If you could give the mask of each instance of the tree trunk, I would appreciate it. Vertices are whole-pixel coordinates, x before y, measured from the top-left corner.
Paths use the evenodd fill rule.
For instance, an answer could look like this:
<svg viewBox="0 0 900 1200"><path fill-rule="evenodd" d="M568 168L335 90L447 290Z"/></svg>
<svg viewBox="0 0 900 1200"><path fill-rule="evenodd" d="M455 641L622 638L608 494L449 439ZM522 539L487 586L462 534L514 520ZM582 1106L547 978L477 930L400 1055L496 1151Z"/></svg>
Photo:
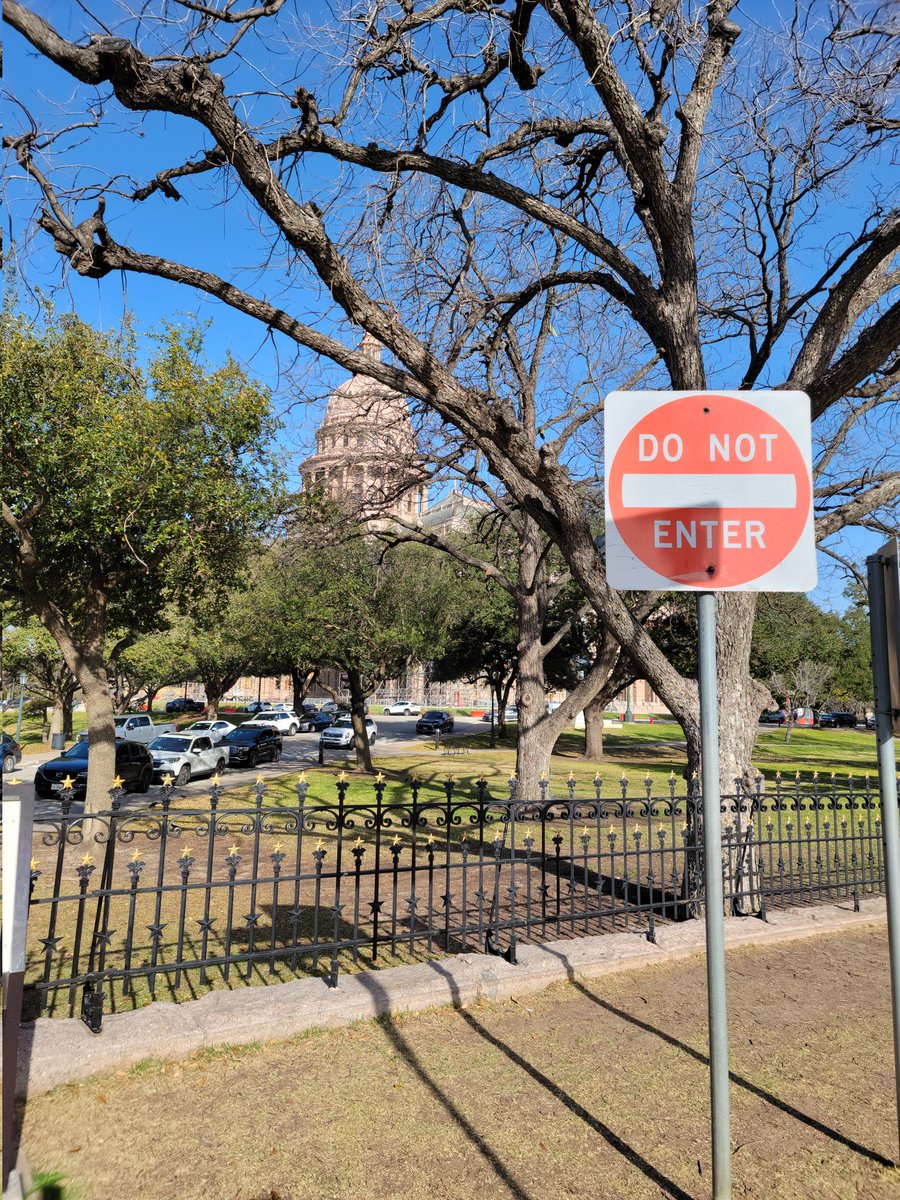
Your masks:
<svg viewBox="0 0 900 1200"><path fill-rule="evenodd" d="M551 741L542 730L542 723L547 714L543 647L541 641L543 617L534 589L519 589L519 627L517 687L518 733L516 749L516 772L519 799L529 802L537 802L541 795L539 784L542 779L549 779L551 753L555 738Z"/></svg>
<svg viewBox="0 0 900 1200"><path fill-rule="evenodd" d="M62 705L57 701L53 706L52 711L50 729L50 741L52 745L53 735L63 733L64 727L64 717Z"/></svg>
<svg viewBox="0 0 900 1200"><path fill-rule="evenodd" d="M106 662L91 663L82 661L77 677L83 693L88 725L89 745L88 787L85 803L85 812L95 812L108 808L110 801L108 794L116 774L115 732L113 723L114 709L113 700L108 687Z"/></svg>
<svg viewBox="0 0 900 1200"><path fill-rule="evenodd" d="M218 709L224 691L211 692L207 686L206 690L206 717L211 720L215 720L218 716Z"/></svg>
<svg viewBox="0 0 900 1200"><path fill-rule="evenodd" d="M148 684L146 690L146 701L147 713L152 716L153 704L160 689L158 686Z"/></svg>
<svg viewBox="0 0 900 1200"><path fill-rule="evenodd" d="M66 741L71 741L73 738L73 710L74 692L70 692L63 698L62 705L62 729L63 735Z"/></svg>
<svg viewBox="0 0 900 1200"><path fill-rule="evenodd" d="M593 761L600 761L603 755L604 704L602 696L598 696L588 703L583 710L585 723L585 737L584 758Z"/></svg>
<svg viewBox="0 0 900 1200"><path fill-rule="evenodd" d="M357 763L366 773L374 773L369 743L365 723L365 708L366 694L363 686L361 672L348 668L347 674L350 697L352 722Z"/></svg>
<svg viewBox="0 0 900 1200"><path fill-rule="evenodd" d="M305 668L291 667L292 692L293 698L292 704L293 710L299 715L305 699L317 676L317 670Z"/></svg>

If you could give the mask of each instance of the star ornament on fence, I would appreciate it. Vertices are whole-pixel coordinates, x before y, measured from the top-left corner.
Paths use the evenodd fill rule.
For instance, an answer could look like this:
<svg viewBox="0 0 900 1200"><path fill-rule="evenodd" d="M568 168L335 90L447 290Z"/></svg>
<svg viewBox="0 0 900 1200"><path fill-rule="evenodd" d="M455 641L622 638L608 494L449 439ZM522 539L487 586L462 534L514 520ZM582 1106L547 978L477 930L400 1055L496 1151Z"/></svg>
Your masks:
<svg viewBox="0 0 900 1200"><path fill-rule="evenodd" d="M169 788L173 786L174 782L174 778L170 773L166 773L162 778L162 782L165 787Z"/></svg>
<svg viewBox="0 0 900 1200"><path fill-rule="evenodd" d="M221 782L221 777L217 771L211 778L211 782L212 786L216 787L220 786Z"/></svg>
<svg viewBox="0 0 900 1200"><path fill-rule="evenodd" d="M75 780L68 773L62 781L62 785L63 789L67 790L71 790L74 786Z"/></svg>
<svg viewBox="0 0 900 1200"><path fill-rule="evenodd" d="M113 781L112 788L114 790L120 790L124 788L125 781L117 774Z"/></svg>

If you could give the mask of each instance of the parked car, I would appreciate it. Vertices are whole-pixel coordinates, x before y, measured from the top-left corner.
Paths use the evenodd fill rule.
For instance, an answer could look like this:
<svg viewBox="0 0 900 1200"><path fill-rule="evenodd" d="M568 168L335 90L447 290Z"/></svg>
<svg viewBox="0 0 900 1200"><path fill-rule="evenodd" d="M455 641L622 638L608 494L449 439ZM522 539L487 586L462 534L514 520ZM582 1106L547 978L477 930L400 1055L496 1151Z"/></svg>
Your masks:
<svg viewBox="0 0 900 1200"><path fill-rule="evenodd" d="M318 713L319 709L317 705L310 703L305 703L300 706L300 715L309 715Z"/></svg>
<svg viewBox="0 0 900 1200"><path fill-rule="evenodd" d="M347 747L353 744L353 728L351 715L342 715L335 722L322 732L320 739L322 746ZM369 745L374 745L377 735L377 725L371 717L365 717L365 726Z"/></svg>
<svg viewBox="0 0 900 1200"><path fill-rule="evenodd" d="M226 754L220 746L215 745L210 734L192 735L182 733L175 735L168 735L157 738L151 743L149 748L152 755L154 776L160 779L171 775L178 786L184 786L193 777L213 774L223 770L227 762Z"/></svg>
<svg viewBox="0 0 900 1200"><path fill-rule="evenodd" d="M14 770L17 763L21 761L22 754L20 744L10 735L4 732L2 735L2 773L8 773Z"/></svg>
<svg viewBox="0 0 900 1200"><path fill-rule="evenodd" d="M320 732L331 725L333 720L332 713L314 712L301 717L298 729L302 732Z"/></svg>
<svg viewBox="0 0 900 1200"><path fill-rule="evenodd" d="M211 736L215 744L221 743L229 732L238 727L234 724L223 719L205 720L193 722L180 731L185 734L194 734L205 733Z"/></svg>
<svg viewBox="0 0 900 1200"><path fill-rule="evenodd" d="M252 701L246 705L246 711L248 712L255 713L271 709L273 705L268 701Z"/></svg>
<svg viewBox="0 0 900 1200"><path fill-rule="evenodd" d="M203 702L190 698L179 697L167 702L165 709L166 713L197 712L201 712L205 711L205 706Z"/></svg>
<svg viewBox="0 0 900 1200"><path fill-rule="evenodd" d="M785 723L787 719L787 715L782 709L771 711L764 711L759 718L761 724L773 724L780 725Z"/></svg>
<svg viewBox="0 0 900 1200"><path fill-rule="evenodd" d="M422 710L419 704L406 700L398 700L384 708L384 713L388 715L420 716Z"/></svg>
<svg viewBox="0 0 900 1200"><path fill-rule="evenodd" d="M321 705L320 711L324 713L336 713L343 707L333 700L329 700Z"/></svg>
<svg viewBox="0 0 900 1200"><path fill-rule="evenodd" d="M436 732L448 733L454 730L454 717L446 710L427 710L418 720L415 728L417 734L432 734Z"/></svg>
<svg viewBox="0 0 900 1200"><path fill-rule="evenodd" d="M855 713L843 711L833 711L829 712L819 713L817 721L819 728L855 728L857 724L857 718Z"/></svg>
<svg viewBox="0 0 900 1200"><path fill-rule="evenodd" d="M865 725L866 729L876 729L876 717L874 713L867 713L865 720Z"/></svg>
<svg viewBox="0 0 900 1200"><path fill-rule="evenodd" d="M177 727L174 723L154 724L150 716L143 714L127 714L114 717L114 722L116 737L129 741L138 741L148 744L158 737L168 733L174 733Z"/></svg>
<svg viewBox="0 0 900 1200"><path fill-rule="evenodd" d="M222 745L228 752L228 765L252 767L263 761L278 761L282 755L283 741L281 734L271 726L253 726L245 723L227 735Z"/></svg>
<svg viewBox="0 0 900 1200"><path fill-rule="evenodd" d="M39 766L35 776L34 786L36 795L43 799L55 798L62 791L63 781L67 776L74 780L73 790L75 799L83 798L87 789L89 744L86 740L77 742L58 757ZM126 790L144 793L148 791L153 777L153 763L149 749L140 742L117 740L115 766L117 775L122 779Z"/></svg>
<svg viewBox="0 0 900 1200"><path fill-rule="evenodd" d="M244 721L242 727L247 728L254 728L264 726L276 728L282 734L295 735L300 727L300 718L292 710L274 709L256 713L251 719Z"/></svg>

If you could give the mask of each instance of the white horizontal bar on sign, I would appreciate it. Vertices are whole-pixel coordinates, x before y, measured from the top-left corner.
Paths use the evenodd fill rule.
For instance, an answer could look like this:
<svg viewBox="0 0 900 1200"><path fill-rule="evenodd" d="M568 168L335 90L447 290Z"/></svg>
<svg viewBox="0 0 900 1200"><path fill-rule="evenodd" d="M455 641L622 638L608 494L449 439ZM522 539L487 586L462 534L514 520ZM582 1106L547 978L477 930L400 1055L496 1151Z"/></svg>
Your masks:
<svg viewBox="0 0 900 1200"><path fill-rule="evenodd" d="M622 480L622 503L624 508L653 508L666 509L689 508L753 508L772 509L796 507L797 497L796 478L790 474L751 474L625 473Z"/></svg>

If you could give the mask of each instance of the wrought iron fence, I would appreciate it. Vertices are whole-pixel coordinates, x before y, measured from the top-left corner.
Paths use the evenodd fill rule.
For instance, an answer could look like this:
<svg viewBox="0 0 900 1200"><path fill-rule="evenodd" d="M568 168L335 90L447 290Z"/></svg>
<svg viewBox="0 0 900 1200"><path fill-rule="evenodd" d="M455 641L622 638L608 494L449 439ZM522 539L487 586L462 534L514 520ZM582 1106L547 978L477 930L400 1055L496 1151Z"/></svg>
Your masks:
<svg viewBox="0 0 900 1200"><path fill-rule="evenodd" d="M518 943L630 930L654 940L658 923L689 919L702 908L701 798L696 788L678 796L674 777L665 796L654 796L651 781L635 796L623 780L617 795L605 796L598 778L592 798L577 798L573 779L562 798L552 797L545 783L537 800L492 796L483 782L475 795L461 795L449 779L437 799L412 782L403 800L389 798L384 781L375 782L370 803L347 801L348 782L338 780L333 802L312 802L301 778L293 806L269 805L261 782L249 807L226 807L215 784L204 807L193 807L167 787L156 807L133 808L115 791L108 812L87 816L73 814L71 793L61 793L59 814L36 830L30 915L28 977L34 1011L81 1015L97 1031L105 1008L121 1009L161 994L184 997L206 989L317 974L336 985L340 971L469 950L503 954L514 963ZM768 790L740 788L723 799L723 882L729 910L764 917L771 906L843 899L858 907L861 895L881 892L884 880L879 801L867 782L787 783L778 777Z"/></svg>

